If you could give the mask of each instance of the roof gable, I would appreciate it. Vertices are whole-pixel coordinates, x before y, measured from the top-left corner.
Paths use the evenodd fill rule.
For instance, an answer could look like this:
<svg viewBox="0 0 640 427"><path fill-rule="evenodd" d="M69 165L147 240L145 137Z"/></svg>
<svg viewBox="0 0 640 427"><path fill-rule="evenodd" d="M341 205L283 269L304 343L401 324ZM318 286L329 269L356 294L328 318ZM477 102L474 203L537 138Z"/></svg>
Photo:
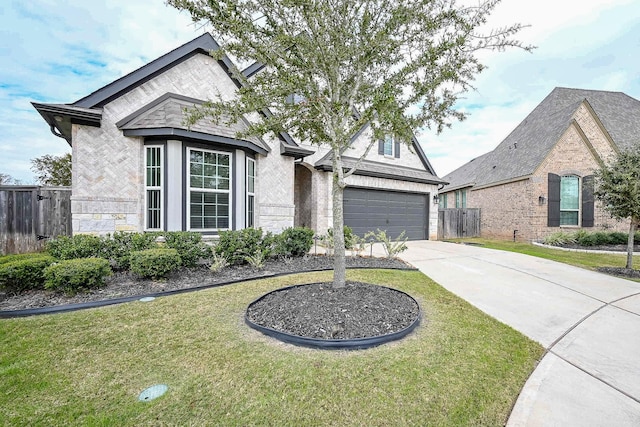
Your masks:
<svg viewBox="0 0 640 427"><path fill-rule="evenodd" d="M134 71L97 90L72 104L75 106L87 108L102 107L110 101L153 78L168 69L198 53L203 53L208 54L213 51L219 50L220 46L209 33L205 33ZM231 76L231 71L233 64L226 55L218 62L236 86L240 86L239 82Z"/></svg>
<svg viewBox="0 0 640 427"><path fill-rule="evenodd" d="M482 156L482 162L478 162L473 165L467 164L447 175L444 179L450 182L449 188L473 185L480 186L511 180L530 175L535 171L568 127L572 125L574 115L580 106L585 102L595 114L594 119L600 122L616 146L623 149L638 143L637 139L640 134L640 101L620 92L611 92L563 88L555 88L494 150Z"/></svg>
<svg viewBox="0 0 640 427"><path fill-rule="evenodd" d="M206 101L196 99L173 93L167 93L117 122L116 126L127 134L134 135L138 130L140 134L150 135L149 131L155 129L166 134L168 129L178 130L187 131L196 139L204 139L202 135L217 136L222 138L219 142L236 140L236 134L248 130L248 124L245 119L228 125L215 123L209 120L201 120L187 128L184 124L188 114L188 109L202 104ZM258 152L265 153L269 151L269 147L261 138L253 137L247 137L241 141L249 142L259 148ZM223 117L222 124L227 119Z"/></svg>

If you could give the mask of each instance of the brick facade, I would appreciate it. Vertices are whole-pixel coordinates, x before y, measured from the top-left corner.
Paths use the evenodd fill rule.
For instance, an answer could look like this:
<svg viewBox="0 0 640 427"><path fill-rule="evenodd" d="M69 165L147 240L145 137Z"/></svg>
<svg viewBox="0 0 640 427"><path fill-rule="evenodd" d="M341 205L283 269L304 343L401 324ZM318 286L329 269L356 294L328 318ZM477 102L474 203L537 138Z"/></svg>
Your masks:
<svg viewBox="0 0 640 427"><path fill-rule="evenodd" d="M616 155L612 144L589 108L583 104L574 115L574 120L532 175L505 183L477 188L467 188L467 208L481 208L481 229L482 237L504 239L512 239L516 229L516 239L526 241L539 241L557 231L574 231L582 227L575 226L547 227L548 205L548 174L565 175L575 175L581 178L592 174L599 166L601 159L611 159ZM584 228L589 231L602 230L615 230L628 232L628 222L615 220L596 201L594 211L594 227ZM447 192L449 199L453 200L454 192Z"/></svg>

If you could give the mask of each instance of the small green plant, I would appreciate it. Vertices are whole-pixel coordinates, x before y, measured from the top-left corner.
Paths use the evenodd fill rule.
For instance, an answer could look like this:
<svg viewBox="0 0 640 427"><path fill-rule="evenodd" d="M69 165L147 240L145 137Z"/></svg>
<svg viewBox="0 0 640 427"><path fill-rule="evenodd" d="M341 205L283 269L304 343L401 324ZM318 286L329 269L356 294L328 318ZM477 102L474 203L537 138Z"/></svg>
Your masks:
<svg viewBox="0 0 640 427"><path fill-rule="evenodd" d="M222 270L228 266L229 265L229 261L222 255L216 254L214 253L211 257L211 262L209 266L209 268L212 272L216 273Z"/></svg>
<svg viewBox="0 0 640 427"><path fill-rule="evenodd" d="M130 267L131 271L139 276L146 278L155 278L164 277L170 272L179 268L181 264L180 257L177 250L169 248L154 248L141 251L135 251L131 253L130 262Z"/></svg>
<svg viewBox="0 0 640 427"><path fill-rule="evenodd" d="M367 239L363 237L360 237L356 235L352 235L352 245L351 249L352 255L353 256L357 255L360 256L362 252L366 249Z"/></svg>
<svg viewBox="0 0 640 427"><path fill-rule="evenodd" d="M65 236L60 236L46 243L46 249L49 254L54 257L61 260L94 257L105 257L105 247L104 240L97 236L85 234L78 234L71 237Z"/></svg>
<svg viewBox="0 0 640 427"><path fill-rule="evenodd" d="M307 254L313 245L314 230L304 227L295 227L293 228L286 228L281 234L276 237L276 247L275 252L280 255L285 256L301 257Z"/></svg>
<svg viewBox="0 0 640 427"><path fill-rule="evenodd" d="M245 257L252 256L258 251L262 252L265 258L271 255L274 242L274 237L269 233L263 236L263 229L246 228L246 229L231 231L221 231L219 235L219 240L214 249L214 252L219 255L223 255L231 264L242 264L246 262Z"/></svg>
<svg viewBox="0 0 640 427"><path fill-rule="evenodd" d="M568 244L572 244L576 242L575 238L573 234L561 231L552 233L543 239L543 243L548 245L555 246L560 246Z"/></svg>
<svg viewBox="0 0 640 427"><path fill-rule="evenodd" d="M263 251L257 250L253 255L249 255L245 256L245 261L251 265L252 267L260 269L264 268L266 260L266 257Z"/></svg>
<svg viewBox="0 0 640 427"><path fill-rule="evenodd" d="M8 291L14 293L22 292L28 290L43 289L45 280L44 270L56 260L52 256L45 254L27 254L31 256L19 256L13 255L6 257L14 260L0 264L0 288Z"/></svg>
<svg viewBox="0 0 640 427"><path fill-rule="evenodd" d="M320 242L322 246L326 249L328 255L332 255L335 247L334 238L333 228L327 229L327 234L320 237ZM345 225L343 230L344 232L345 249L352 249L354 246L354 238L358 236L354 235L352 229L348 226Z"/></svg>
<svg viewBox="0 0 640 427"><path fill-rule="evenodd" d="M181 259L182 265L186 267L194 267L201 258L206 258L209 256L210 250L209 246L202 242L202 237L200 233L192 232L164 232L166 246L169 248L176 249Z"/></svg>
<svg viewBox="0 0 640 427"><path fill-rule="evenodd" d="M52 264L44 270L45 282L44 287L51 290L62 291L68 294L75 294L82 290L97 288L104 285L104 278L112 274L110 264L105 258L84 258L65 260Z"/></svg>
<svg viewBox="0 0 640 427"><path fill-rule="evenodd" d="M400 234L397 239L393 240L386 234L386 230L377 229L376 233L372 231L365 234L365 240L372 238L377 242L382 244L386 254L387 258L394 258L400 253L408 249L406 243L408 239L405 235L405 230Z"/></svg>

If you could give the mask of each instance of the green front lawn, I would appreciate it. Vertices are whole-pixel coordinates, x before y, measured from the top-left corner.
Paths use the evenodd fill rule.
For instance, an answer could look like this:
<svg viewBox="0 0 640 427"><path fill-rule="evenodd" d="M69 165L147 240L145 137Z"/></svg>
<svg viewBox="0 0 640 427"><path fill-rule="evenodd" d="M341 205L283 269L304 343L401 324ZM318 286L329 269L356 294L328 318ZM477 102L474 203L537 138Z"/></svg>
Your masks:
<svg viewBox="0 0 640 427"><path fill-rule="evenodd" d="M137 302L77 312L0 321L0 425L241 425L306 425L504 425L518 393L544 351L542 347L451 294L417 271L355 270L348 273L350 279L388 285L409 293L420 303L424 317L418 329L401 341L362 351L323 351L285 345L248 328L243 321L244 310L252 300L271 290L288 285L330 280L331 272L301 274L244 283L158 299L149 303ZM139 392L154 384L168 384L168 393L154 401L138 402Z"/></svg>
<svg viewBox="0 0 640 427"><path fill-rule="evenodd" d="M516 252L560 262L592 270L594 270L598 267L617 267L624 268L626 264L626 253L614 254L610 254L567 251L556 249L537 246L530 243L499 240L494 240L478 238L469 238L467 239L455 239L454 241L481 245L487 248ZM633 265L635 269L640 269L640 261L634 256Z"/></svg>

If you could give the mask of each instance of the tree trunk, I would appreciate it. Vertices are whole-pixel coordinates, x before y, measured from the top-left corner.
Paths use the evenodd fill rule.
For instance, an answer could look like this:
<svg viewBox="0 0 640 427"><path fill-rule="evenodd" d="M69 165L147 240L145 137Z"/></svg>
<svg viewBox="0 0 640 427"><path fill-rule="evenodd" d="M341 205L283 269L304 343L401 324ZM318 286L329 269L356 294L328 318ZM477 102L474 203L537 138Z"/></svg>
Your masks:
<svg viewBox="0 0 640 427"><path fill-rule="evenodd" d="M338 151L334 149L333 164L333 172L332 195L333 207L332 205L333 217L334 257L334 273L333 286L335 289L344 288L346 283L346 269L344 228L343 199L344 183L342 177L342 166Z"/></svg>
<svg viewBox="0 0 640 427"><path fill-rule="evenodd" d="M633 262L634 242L634 238L636 227L636 221L633 217L630 222L630 226L629 233L627 249L627 256L626 269L633 269Z"/></svg>

